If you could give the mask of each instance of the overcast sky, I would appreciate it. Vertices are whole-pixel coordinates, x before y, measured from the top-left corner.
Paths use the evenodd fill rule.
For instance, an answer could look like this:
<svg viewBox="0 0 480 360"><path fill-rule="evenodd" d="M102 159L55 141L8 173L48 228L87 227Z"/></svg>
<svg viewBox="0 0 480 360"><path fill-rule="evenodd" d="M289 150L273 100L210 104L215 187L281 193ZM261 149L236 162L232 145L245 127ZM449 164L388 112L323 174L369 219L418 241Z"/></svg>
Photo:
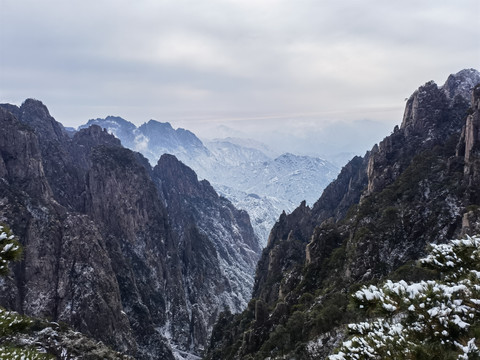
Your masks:
<svg viewBox="0 0 480 360"><path fill-rule="evenodd" d="M204 136L240 135L254 137L286 151L326 154L342 151L362 153L386 135L401 121L405 99L420 85L431 79L442 85L449 74L465 68L480 68L480 0L404 0L400 1L368 0L358 1L282 0L134 0L0 0L0 101L21 104L25 98L32 97L43 101L55 118L66 126L77 126L92 118L118 115L138 125L150 119L171 122L174 127L184 127Z"/></svg>

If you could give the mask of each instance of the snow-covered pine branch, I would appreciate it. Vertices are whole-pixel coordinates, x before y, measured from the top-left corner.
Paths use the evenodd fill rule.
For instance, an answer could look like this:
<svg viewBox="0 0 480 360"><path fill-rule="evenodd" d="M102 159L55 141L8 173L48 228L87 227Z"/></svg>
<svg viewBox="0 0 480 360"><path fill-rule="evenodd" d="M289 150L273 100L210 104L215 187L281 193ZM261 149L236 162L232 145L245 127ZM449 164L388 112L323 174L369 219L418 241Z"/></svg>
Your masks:
<svg viewBox="0 0 480 360"><path fill-rule="evenodd" d="M471 359L480 357L480 323L479 319L480 313L480 237L476 236L461 240L452 240L446 244L431 244L429 255L419 261L421 265L435 268L441 272L442 280L423 281L409 284L404 281L394 282L388 280L380 287L371 285L363 287L352 296L359 307L377 311L381 316L368 322L350 324L348 328L352 334L351 338L344 342L336 354L330 356L329 360L366 359L410 359L423 358L434 359L441 355L441 359Z"/></svg>
<svg viewBox="0 0 480 360"><path fill-rule="evenodd" d="M8 272L8 262L14 260L18 260L21 256L22 250L20 245L11 231L6 225L0 225L0 275L6 275Z"/></svg>

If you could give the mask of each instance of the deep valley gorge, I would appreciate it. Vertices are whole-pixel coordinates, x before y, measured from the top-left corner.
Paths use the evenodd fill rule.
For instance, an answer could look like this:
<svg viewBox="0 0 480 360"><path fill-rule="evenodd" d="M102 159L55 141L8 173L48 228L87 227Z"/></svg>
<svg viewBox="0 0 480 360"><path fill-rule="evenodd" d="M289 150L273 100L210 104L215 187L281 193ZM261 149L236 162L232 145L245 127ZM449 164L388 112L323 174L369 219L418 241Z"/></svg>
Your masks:
<svg viewBox="0 0 480 360"><path fill-rule="evenodd" d="M169 123L150 120L139 127L118 116L93 119L76 129L67 128L51 116L48 107L39 100L27 99L20 106L0 103L0 225L10 228L24 251L19 260L9 262L9 273L0 279L0 310L28 317L29 325L15 332L3 330L0 345L37 351L38 358L174 360L350 359L385 358L385 354L360 357L346 353L346 341L352 343L351 324L370 321L384 315L381 311L356 306L354 294L385 282L444 281L445 273L422 266L418 260L429 256L432 246L444 246L451 239L463 239L480 233L480 72L467 68L449 76L443 86L430 81L419 87L405 102L404 115L392 132L362 156L355 156L340 169L331 160L288 153L274 154L257 142L230 138L205 141L186 129L173 129ZM476 359L480 354L480 301L470 294L471 323L464 326L449 323L449 332L440 339L436 332L405 344L410 359L435 359L441 349L445 359ZM480 280L480 266L474 258L470 279ZM410 317L401 312L392 322L397 324Z"/></svg>

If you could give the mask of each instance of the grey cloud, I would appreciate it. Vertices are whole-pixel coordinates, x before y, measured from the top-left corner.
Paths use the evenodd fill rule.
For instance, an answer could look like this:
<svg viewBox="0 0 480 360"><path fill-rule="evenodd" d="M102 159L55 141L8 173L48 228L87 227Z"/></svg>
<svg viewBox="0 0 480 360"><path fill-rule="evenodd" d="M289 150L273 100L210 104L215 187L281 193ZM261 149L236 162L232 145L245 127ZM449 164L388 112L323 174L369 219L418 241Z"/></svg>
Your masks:
<svg viewBox="0 0 480 360"><path fill-rule="evenodd" d="M137 123L153 118L189 126L200 131L207 128L209 118L214 124L234 118L245 118L243 125L253 133L272 134L277 126L294 131L287 119L301 113L317 114L309 129L313 134L334 121L348 132L355 127L355 121L370 119L389 128L400 121L399 111L381 111L387 108L401 108L406 97L422 83L431 79L441 83L451 73L466 67L477 67L480 60L478 42L480 31L475 25L480 4L477 0L450 0L386 2L378 0L354 1L209 0L203 1L97 1L67 2L58 0L34 1L1 0L3 16L0 26L0 39L3 49L0 55L0 101L20 102L28 96L43 100L58 119L68 125L78 125L89 118L113 114L123 116ZM266 120L272 115L282 115L276 122ZM361 109L379 108L377 114Z"/></svg>

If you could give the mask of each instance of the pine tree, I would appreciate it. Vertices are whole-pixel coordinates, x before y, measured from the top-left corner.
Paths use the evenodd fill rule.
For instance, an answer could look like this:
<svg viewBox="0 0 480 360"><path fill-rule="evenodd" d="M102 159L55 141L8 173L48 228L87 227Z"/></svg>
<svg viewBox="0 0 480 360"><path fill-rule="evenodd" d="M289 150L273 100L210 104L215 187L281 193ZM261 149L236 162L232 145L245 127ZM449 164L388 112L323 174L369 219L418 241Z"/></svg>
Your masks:
<svg viewBox="0 0 480 360"><path fill-rule="evenodd" d="M11 261L19 260L21 258L22 250L21 246L11 231L8 226L0 224L0 275L3 276L7 275L9 271L8 264Z"/></svg>
<svg viewBox="0 0 480 360"><path fill-rule="evenodd" d="M48 355L40 353L33 348L23 347L18 347L10 343L13 336L28 329L33 321L27 317L0 307L0 359L27 359L36 360L51 359ZM4 225L0 225L0 275L4 276L8 275L9 269L8 265L10 261L15 261L20 259L22 254L22 247L8 226Z"/></svg>
<svg viewBox="0 0 480 360"><path fill-rule="evenodd" d="M351 338L344 342L336 354L329 357L330 360L365 359L480 359L480 237L476 236L465 240L453 240L446 244L431 245L430 254L419 261L421 265L436 269L442 274L441 279L408 284L404 281L395 282L387 281L380 287L371 285L363 287L353 295L353 301L363 310L376 316L369 321L348 325L349 329L352 334Z"/></svg>

